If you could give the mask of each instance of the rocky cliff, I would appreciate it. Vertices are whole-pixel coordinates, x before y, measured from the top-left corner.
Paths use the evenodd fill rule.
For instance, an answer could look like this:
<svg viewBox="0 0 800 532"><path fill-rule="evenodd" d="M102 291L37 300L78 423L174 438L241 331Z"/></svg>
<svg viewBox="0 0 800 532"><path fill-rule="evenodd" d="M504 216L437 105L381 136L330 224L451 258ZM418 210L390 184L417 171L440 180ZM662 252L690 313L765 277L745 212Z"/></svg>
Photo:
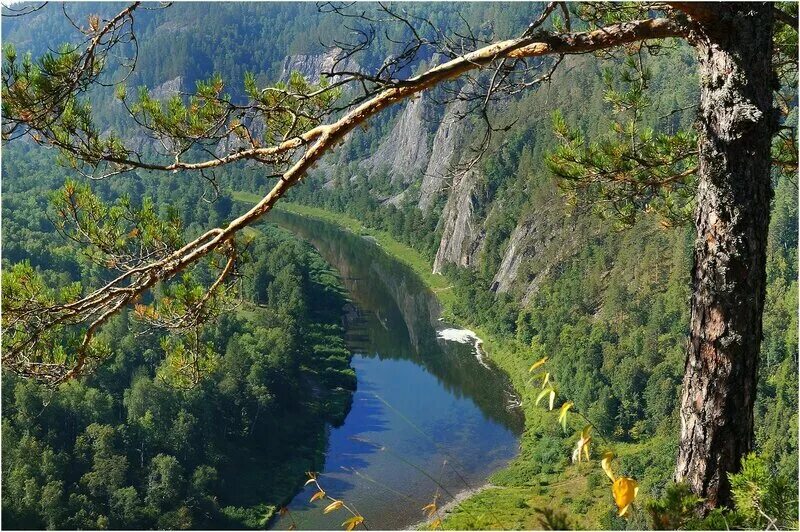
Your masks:
<svg viewBox="0 0 800 532"><path fill-rule="evenodd" d="M321 79L323 73L330 72L335 65L338 71L358 71L358 66L354 61L347 60L340 64L336 65L341 50L337 48L330 48L320 53L312 54L299 54L287 56L282 63L280 79L284 81L288 79L292 72L298 72L308 80L313 83L318 83ZM337 79L335 76L332 81Z"/></svg>
<svg viewBox="0 0 800 532"><path fill-rule="evenodd" d="M428 96L424 94L407 102L398 116L392 129L371 157L365 160L363 164L376 170L385 170L393 183L409 184L416 179L419 179L431 160L431 131L437 125L435 119Z"/></svg>
<svg viewBox="0 0 800 532"><path fill-rule="evenodd" d="M496 292L506 292L516 289L525 303L535 294L557 264L577 251L578 241L573 235L577 220L565 215L566 209L562 199L553 194L549 201L539 202L537 211L521 219L510 236L499 267L493 278L491 289Z"/></svg>
<svg viewBox="0 0 800 532"><path fill-rule="evenodd" d="M575 231L576 224L584 223L588 216L580 214L570 219L560 191L550 177L543 160L554 141L549 116L553 109L564 109L570 122L595 129L608 111L600 103L577 113L573 101L589 101L597 94L599 74L591 84L584 81L589 70L598 70L593 58L568 58L552 82L555 89L543 88L496 105L490 112L495 125L514 124L510 131L496 131L488 154L465 174L459 175L457 166L473 154L467 152L483 133L471 118L462 119L469 103L457 98L446 106L440 93L426 93L402 104L369 124L369 131L355 130L339 152L348 154L325 158L315 170L327 176L326 189L359 176L376 183L372 195L381 205L401 208L416 207L422 216L438 216L437 232L440 236L433 264L433 273L441 273L446 265L477 269L491 290L498 293L510 292L518 300L528 301L546 280L559 271L557 266L582 248L576 234L588 235L585 230ZM284 60L284 70L292 68L308 75L330 58L321 56L293 56ZM335 182L329 178L343 169L345 176ZM358 149L348 149L351 140Z"/></svg>
<svg viewBox="0 0 800 532"><path fill-rule="evenodd" d="M433 266L434 273L440 273L445 265L450 263L466 267L473 265L485 233L481 226L481 220L476 219L475 210L478 201L479 173L473 168L456 179L449 194L447 203L442 214L441 223L444 227L440 245Z"/></svg>
<svg viewBox="0 0 800 532"><path fill-rule="evenodd" d="M458 161L458 144L463 138L466 125L462 117L466 111L466 105L464 101L458 100L448 106L433 138L430 157L423 176L420 189L419 208L426 213L432 206L436 198L447 187L448 177L452 177L452 166Z"/></svg>

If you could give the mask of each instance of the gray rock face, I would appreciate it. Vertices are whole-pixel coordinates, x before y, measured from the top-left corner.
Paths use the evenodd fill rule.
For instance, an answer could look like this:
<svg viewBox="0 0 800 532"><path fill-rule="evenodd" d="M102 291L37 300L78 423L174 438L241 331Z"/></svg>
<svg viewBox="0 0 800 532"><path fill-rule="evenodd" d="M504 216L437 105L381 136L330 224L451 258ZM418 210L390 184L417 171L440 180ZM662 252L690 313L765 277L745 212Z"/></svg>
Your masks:
<svg viewBox="0 0 800 532"><path fill-rule="evenodd" d="M150 90L150 95L155 99L163 101L177 94L184 89L184 80L182 76L178 76L169 80L168 80L154 88Z"/></svg>
<svg viewBox="0 0 800 532"><path fill-rule="evenodd" d="M182 76L177 76L149 90L151 98L164 102L184 90L184 80ZM146 149L153 149L160 153L164 152L164 146L157 140L148 135L145 130L138 128L133 128L128 141L129 146L135 150L140 152ZM168 139L164 139L164 143L169 151L174 147Z"/></svg>
<svg viewBox="0 0 800 532"><path fill-rule="evenodd" d="M535 253L535 246L529 246L529 237L536 232L536 224L534 220L522 221L517 227L516 227L511 236L502 261L498 270L493 280L492 289L497 292L506 292L516 278L521 264L525 260L527 253Z"/></svg>
<svg viewBox="0 0 800 532"><path fill-rule="evenodd" d="M285 58L281 68L281 81L287 81L292 72L298 72L311 83L318 83L321 78L321 73L330 71L336 62L337 57L341 50L337 48L331 48L319 54L300 54L288 56ZM358 67L354 62L349 60L337 65L337 71L342 70L348 70L357 71ZM335 81L337 77L331 79Z"/></svg>
<svg viewBox="0 0 800 532"><path fill-rule="evenodd" d="M478 253L485 234L481 226L480 221L475 219L476 195L480 176L474 168L462 176L458 177L454 183L442 216L444 227L442 238L434 263L433 272L440 273L445 264L450 263L466 267L472 265Z"/></svg>
<svg viewBox="0 0 800 532"><path fill-rule="evenodd" d="M400 113L393 128L373 155L364 161L364 164L375 169L386 169L393 183L401 182L407 184L419 177L428 165L431 156L430 133L435 124L426 96L423 95L408 102Z"/></svg>
<svg viewBox="0 0 800 532"><path fill-rule="evenodd" d="M466 102L458 100L449 105L433 139L431 153L423 178L420 190L419 207L425 213L431 208L438 194L445 188L450 168L456 161L458 146L465 129L465 122L459 119L466 110Z"/></svg>
<svg viewBox="0 0 800 532"><path fill-rule="evenodd" d="M571 236L574 220L564 216L565 208L561 199L556 196L547 201L542 201L535 213L519 221L510 238L501 263L493 279L492 290L498 292L507 292L516 286L522 288L523 302L527 303L536 293L556 265L577 251L578 241Z"/></svg>

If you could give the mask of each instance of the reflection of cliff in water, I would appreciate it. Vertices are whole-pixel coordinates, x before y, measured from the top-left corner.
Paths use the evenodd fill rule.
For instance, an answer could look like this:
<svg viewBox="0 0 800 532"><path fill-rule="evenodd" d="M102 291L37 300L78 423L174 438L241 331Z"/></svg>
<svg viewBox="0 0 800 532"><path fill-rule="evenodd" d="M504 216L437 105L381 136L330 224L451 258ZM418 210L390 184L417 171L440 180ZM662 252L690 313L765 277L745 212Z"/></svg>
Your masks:
<svg viewBox="0 0 800 532"><path fill-rule="evenodd" d="M508 378L498 370L485 367L476 359L473 346L437 339L436 328L444 328L446 324L439 322L440 308L438 301L411 269L388 255L372 240L341 229L330 223L278 210L269 214L268 220L292 232L315 246L326 260L339 271L343 283L358 308L358 313L351 308L347 313L348 318L366 322L350 329L354 333L368 331L369 340L352 336L348 338L351 348L365 355L410 360L423 367L433 375L454 395L471 398L484 415L502 424L517 433L521 432L523 424L522 414L517 409L510 412L506 409L511 388ZM366 352L360 347L370 345L371 352Z"/></svg>

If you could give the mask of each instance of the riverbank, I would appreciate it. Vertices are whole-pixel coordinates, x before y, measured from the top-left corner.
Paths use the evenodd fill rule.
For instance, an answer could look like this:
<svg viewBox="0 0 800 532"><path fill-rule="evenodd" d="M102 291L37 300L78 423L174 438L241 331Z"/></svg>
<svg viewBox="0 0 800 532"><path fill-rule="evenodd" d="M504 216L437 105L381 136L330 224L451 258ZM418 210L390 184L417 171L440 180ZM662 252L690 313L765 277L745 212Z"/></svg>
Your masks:
<svg viewBox="0 0 800 532"><path fill-rule="evenodd" d="M471 489L466 489L457 493L454 498L439 507L437 511L431 516L411 526L408 530L420 530L431 527L436 520L440 519L444 522L449 514L450 514L462 503L466 500L477 495L482 492L497 487L488 482L484 484Z"/></svg>
<svg viewBox="0 0 800 532"><path fill-rule="evenodd" d="M329 485L336 497L353 502L367 518L370 528L404 529L422 519L421 508L429 503L435 487L426 485L447 461L455 466L441 474L441 504L463 489L483 485L491 474L508 464L516 455L523 426L522 415L504 409L511 388L506 375L497 368L483 366L474 351L476 339L473 334L437 321L442 305L413 269L384 251L372 236L356 233L326 221L281 210L275 211L266 219L314 246L333 268L340 272L348 293L363 312L349 333L356 353L367 353L355 367L360 386L354 401L355 409L340 430L331 431L331 442L322 474L347 481L344 486ZM306 505L313 493L305 493L289 507L301 528L323 529L336 528L342 523ZM354 434L387 448L386 452L375 453L352 440ZM382 484L409 502L398 505L397 500L380 489ZM441 341L441 332L446 330L449 341Z"/></svg>
<svg viewBox="0 0 800 532"><path fill-rule="evenodd" d="M417 275L437 296L444 308L448 310L453 301L452 287L447 278L441 275L432 273L429 262L417 251L397 241L387 232L366 227L358 220L349 216L310 206L283 201L276 204L275 209L318 219L346 229L356 234L373 239L384 251L395 259L409 266ZM247 203L254 203L262 199L256 194L239 191L235 191L231 193L234 200Z"/></svg>
<svg viewBox="0 0 800 532"><path fill-rule="evenodd" d="M482 339L481 352L509 376L525 418L525 431L521 438L519 455L507 466L490 476L489 484L479 489L462 492L449 505L450 511L444 518L444 527L450 529L534 529L542 527L540 508L566 509L572 525L581 528L599 528L610 524L605 522L613 515L613 503L603 474L595 464L582 464L566 467L569 462L568 451L574 442L563 434L556 420L557 414L535 405L535 396L539 390L529 384L528 366L540 356L514 340L500 340L479 324L467 323L453 318L452 306L456 299L450 282L446 277L432 273L430 264L419 252L395 240L389 233L364 226L359 220L341 213L335 213L311 206L282 202L275 208L336 225L358 235L371 238L389 255L410 267L437 297L448 320L473 331L476 337ZM258 199L256 195L236 192L233 199L249 203ZM543 463L543 455L553 462Z"/></svg>

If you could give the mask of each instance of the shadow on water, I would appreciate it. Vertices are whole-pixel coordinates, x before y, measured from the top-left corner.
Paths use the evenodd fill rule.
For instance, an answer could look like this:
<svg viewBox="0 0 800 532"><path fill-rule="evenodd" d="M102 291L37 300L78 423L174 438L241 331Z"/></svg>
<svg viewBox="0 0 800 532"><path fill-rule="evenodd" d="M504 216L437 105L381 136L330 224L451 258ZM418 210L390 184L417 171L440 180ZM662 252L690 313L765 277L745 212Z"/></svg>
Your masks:
<svg viewBox="0 0 800 532"><path fill-rule="evenodd" d="M522 413L505 409L511 384L502 373L479 363L472 346L438 339L436 332L448 326L440 321L440 303L410 268L386 255L373 241L353 234L328 223L274 210L267 219L313 244L338 273L353 303L344 312L347 345L354 354L352 362L359 383L351 410L342 426L331 430L320 482L331 495L351 503L366 517L371 529L405 528L421 520L420 508L429 502L439 483L452 494L479 485L495 470L507 463L516 453L523 422ZM309 485L289 504L291 514L300 529L339 529L347 516L341 511L323 515L321 502L308 503L314 489ZM276 528L288 528L292 521L283 517L272 524Z"/></svg>

